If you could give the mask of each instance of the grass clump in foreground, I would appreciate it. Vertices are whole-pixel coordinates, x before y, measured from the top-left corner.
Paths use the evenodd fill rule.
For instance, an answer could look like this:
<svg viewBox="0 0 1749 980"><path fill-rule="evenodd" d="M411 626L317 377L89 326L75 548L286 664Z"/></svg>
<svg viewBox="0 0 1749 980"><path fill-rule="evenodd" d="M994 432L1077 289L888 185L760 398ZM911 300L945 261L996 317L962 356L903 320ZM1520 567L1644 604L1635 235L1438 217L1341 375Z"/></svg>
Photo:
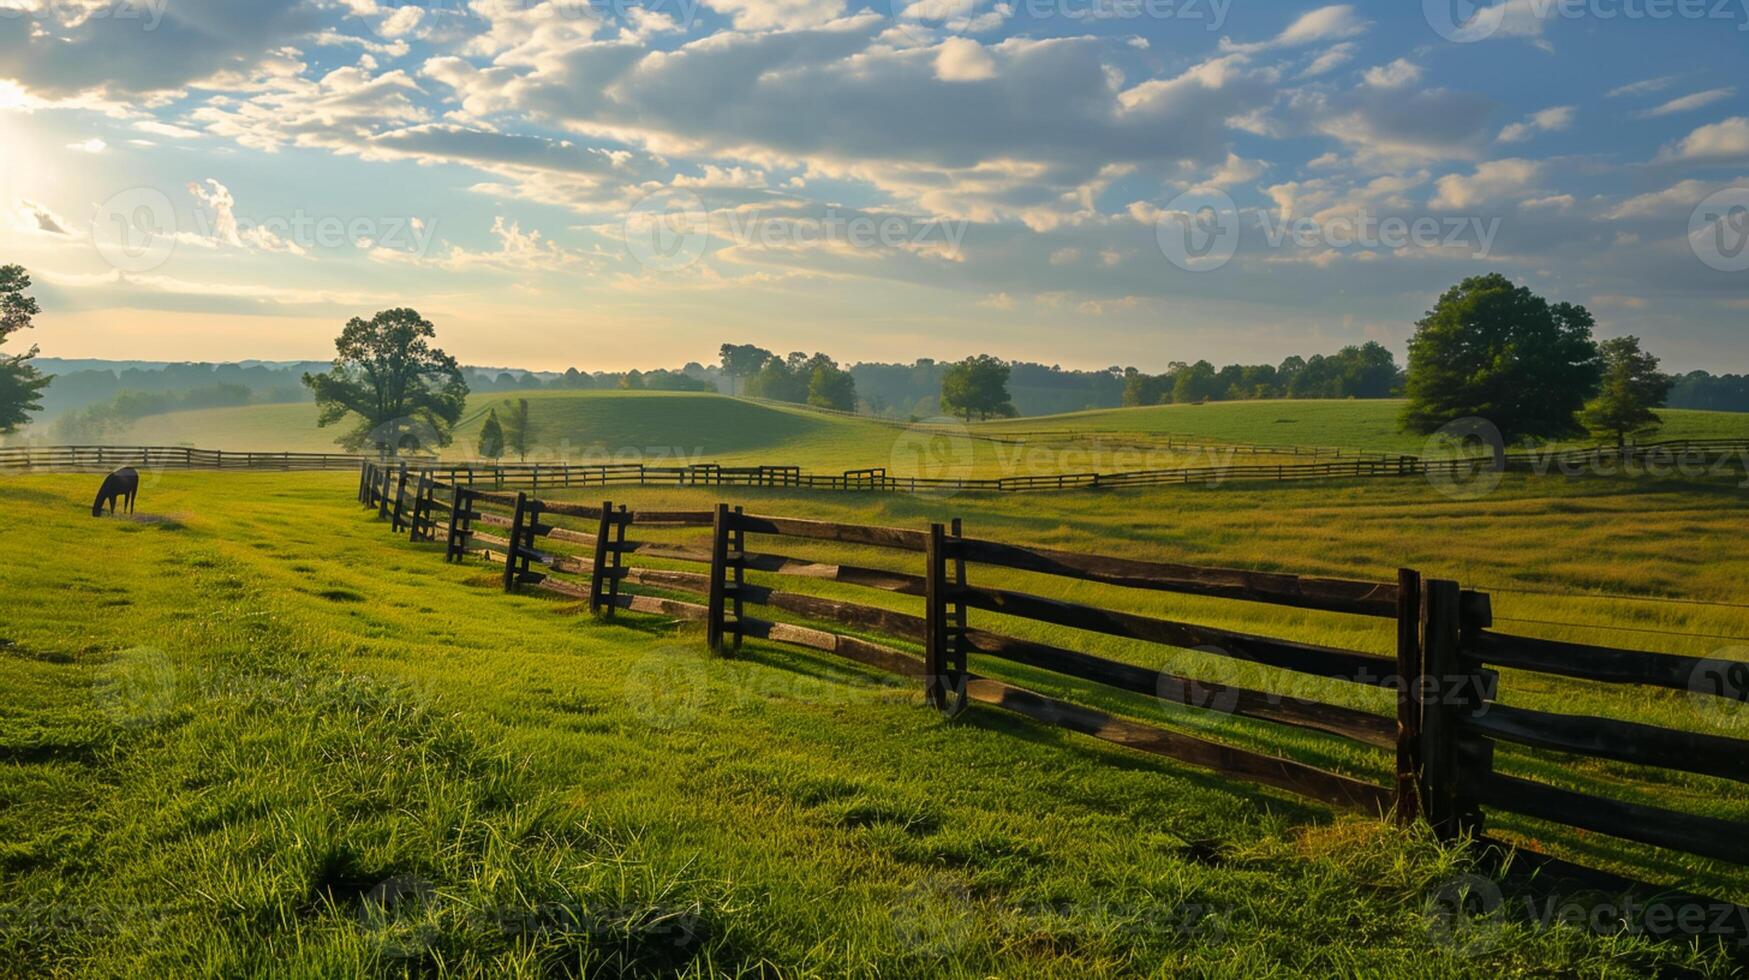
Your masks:
<svg viewBox="0 0 1749 980"><path fill-rule="evenodd" d="M86 477L31 476L0 481L7 563L0 567L0 971L9 975L854 975L1476 975L1727 970L1718 955L1511 921L1448 932L1427 911L1443 885L1472 870L1465 857L1412 835L983 710L947 726L921 707L917 692L829 660L752 643L736 661L704 657L698 637L637 616L606 625L539 595L502 595L492 568L444 565L435 549L400 542L351 504L348 474L168 474L147 485L138 521L89 519Z"/></svg>

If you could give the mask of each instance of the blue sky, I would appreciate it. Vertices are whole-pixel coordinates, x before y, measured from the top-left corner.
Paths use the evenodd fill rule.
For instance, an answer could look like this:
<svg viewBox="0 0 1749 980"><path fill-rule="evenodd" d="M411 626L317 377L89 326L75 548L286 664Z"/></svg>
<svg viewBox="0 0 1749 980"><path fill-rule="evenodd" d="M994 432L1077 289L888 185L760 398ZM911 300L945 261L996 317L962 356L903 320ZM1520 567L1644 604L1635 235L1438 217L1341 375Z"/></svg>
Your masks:
<svg viewBox="0 0 1749 980"><path fill-rule="evenodd" d="M1749 58L1749 0L1515 0L1475 9L1464 0L1325 5L1233 0L721 0L0 0L0 260L28 266L47 311L33 337L48 355L196 359L323 357L347 317L410 304L438 323L444 345L467 362L604 369L706 360L724 339L882 361L983 352L1082 367L1267 359L1375 339L1401 351L1416 318L1462 276L1496 270L1596 314L1600 335L1640 334L1671 369L1749 370L1741 333L1749 303L1749 102L1739 82Z"/></svg>

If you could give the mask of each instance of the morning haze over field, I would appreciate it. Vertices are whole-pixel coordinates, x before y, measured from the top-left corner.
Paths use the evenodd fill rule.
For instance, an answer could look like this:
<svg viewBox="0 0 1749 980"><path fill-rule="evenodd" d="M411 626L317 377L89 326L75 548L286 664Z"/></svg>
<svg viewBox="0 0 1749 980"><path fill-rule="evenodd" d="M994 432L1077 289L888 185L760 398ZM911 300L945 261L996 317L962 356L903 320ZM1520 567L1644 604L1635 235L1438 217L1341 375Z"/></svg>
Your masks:
<svg viewBox="0 0 1749 980"><path fill-rule="evenodd" d="M1749 103L1741 90L1749 0L1505 0L1332 4L1215 0L0 0L0 977L484 977L1742 976L1749 968L1749 344Z"/></svg>

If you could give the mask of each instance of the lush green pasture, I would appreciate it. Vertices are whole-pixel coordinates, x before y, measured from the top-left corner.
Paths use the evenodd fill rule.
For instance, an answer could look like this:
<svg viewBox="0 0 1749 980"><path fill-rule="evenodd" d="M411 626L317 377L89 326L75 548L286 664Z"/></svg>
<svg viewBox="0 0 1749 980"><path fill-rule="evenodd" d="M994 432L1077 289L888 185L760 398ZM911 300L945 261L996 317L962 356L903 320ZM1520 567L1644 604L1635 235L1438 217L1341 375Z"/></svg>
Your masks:
<svg viewBox="0 0 1749 980"><path fill-rule="evenodd" d="M707 658L699 634L637 615L604 624L540 593L503 596L495 568L445 565L434 545L408 545L352 503L349 474L166 474L149 478L136 518L94 521L85 514L91 477L35 476L0 479L7 561L0 569L0 972L22 975L602 974L628 971L786 975L1634 975L1708 965L1680 949L1513 922L1450 934L1428 925L1428 898L1469 864L1418 836L977 708L954 725L936 720L913 690L831 660L754 642L733 661ZM1161 557L1375 576L1403 561L1474 584L1605 588L1743 601L1744 557L1733 545L1741 490L1595 483L1512 485L1487 502L1426 504L1425 488L1215 489L991 499L741 497L750 507L912 525L958 513L975 533ZM1742 611L1525 597L1497 602L1501 613L1745 635ZM1211 602L1174 601L1174 614L1377 645L1374 629ZM637 506L701 503L698 492L646 490L620 496ZM1339 752L1301 739L1283 748L1360 769ZM1706 867L1655 867L1744 895ZM1190 718L1243 741L1259 734Z"/></svg>
<svg viewBox="0 0 1749 980"><path fill-rule="evenodd" d="M1419 478L1299 487L1226 485L1142 493L927 497L856 495L823 497L772 491L739 494L735 499L755 511L912 527L961 517L968 535L1132 557L1391 582L1400 566L1491 593L1499 632L1738 661L1749 657L1749 558L1738 545L1746 492L1741 475L1689 482L1628 478L1514 477L1482 500L1445 499ZM1395 649L1391 622L1195 597L1149 593L973 567L972 580L1097 605L1386 655ZM1065 645L1187 676L1391 714L1389 694L1207 655L1067 631L974 611L973 625ZM1391 763L1383 754L1346 741L1161 705L1125 695L1093 694L1051 675L990 661L973 668L1144 719L1196 726L1259 750L1286 752L1327 767L1383 783ZM1749 738L1749 713L1680 692L1593 685L1507 671L1500 686L1505 703ZM1749 821L1749 801L1734 784L1705 777L1647 773L1630 766L1500 749L1501 769L1611 796ZM1749 878L1692 858L1608 844L1590 836L1503 815L1491 828L1559 854L1648 877L1697 883L1749 898ZM872 549L765 540L749 545L838 562L919 572L915 557ZM919 601L814 580L754 575L762 584L920 613ZM699 508L718 498L712 491L618 490L614 500L649 509Z"/></svg>
<svg viewBox="0 0 1749 980"><path fill-rule="evenodd" d="M1222 461L1217 455L1114 440L1066 442L1057 438L1023 442L982 438L958 428L945 435L874 421L760 404L708 394L641 392L537 392L527 394L531 407L531 461L646 462L656 466L708 462L730 465L795 465L820 474L881 466L897 477L988 477L1207 465ZM317 428L315 406L302 404L187 411L147 417L113 441L129 445L185 445L237 451L339 451L333 441L339 430ZM446 458L472 458L487 408L504 409L504 395L472 398Z"/></svg>
<svg viewBox="0 0 1749 980"><path fill-rule="evenodd" d="M473 457L487 408L503 409L506 397L528 397L532 423L530 460L549 460L790 465L823 474L881 466L897 477L983 478L1125 471L1290 460L1291 456L1236 454L1218 447L1245 444L1423 454L1450 450L1396 430L1401 402L1376 400L1235 402L1095 411L928 429L696 393L602 391L474 396L445 456L458 459ZM121 445L184 445L239 451L335 451L335 429L317 429L314 405L292 404L177 412L144 418L112 441ZM1749 414L1666 410L1666 427L1656 438L1749 438ZM1165 436L1216 448L1168 447Z"/></svg>
<svg viewBox="0 0 1749 980"><path fill-rule="evenodd" d="M1217 442L1340 448L1384 452L1419 454L1432 453L1424 437L1401 433L1396 422L1404 402L1384 400L1297 400L1185 404L1091 411L980 423L975 431L1040 433L1093 431L1193 437ZM1749 438L1749 414L1663 409L1664 428L1647 439Z"/></svg>

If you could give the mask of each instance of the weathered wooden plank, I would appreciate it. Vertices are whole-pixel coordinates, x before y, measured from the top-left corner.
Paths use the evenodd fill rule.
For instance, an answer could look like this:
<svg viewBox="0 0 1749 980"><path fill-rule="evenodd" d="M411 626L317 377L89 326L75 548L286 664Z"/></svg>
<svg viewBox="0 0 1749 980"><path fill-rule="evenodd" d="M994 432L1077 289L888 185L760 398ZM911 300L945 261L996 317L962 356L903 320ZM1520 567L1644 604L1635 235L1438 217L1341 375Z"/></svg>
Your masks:
<svg viewBox="0 0 1749 980"><path fill-rule="evenodd" d="M973 700L1120 745L1246 779L1332 805L1380 815L1390 811L1392 793L1381 787L1284 758L1257 753L1197 737L1119 718L1103 712L1051 698L995 680L980 678L968 682L968 695Z"/></svg>
<svg viewBox="0 0 1749 980"><path fill-rule="evenodd" d="M1605 683L1638 684L1713 695L1730 699L1741 698L1743 693L1727 683L1711 686L1703 682L1718 666L1717 661L1689 656L1644 652L1478 631L1466 645L1465 653L1487 664Z"/></svg>
<svg viewBox="0 0 1749 980"><path fill-rule="evenodd" d="M1387 658L1120 612L1100 609L1012 591L974 587L955 589L951 598L972 607L1062 626L1228 656L1294 671L1395 689L1394 661Z"/></svg>
<svg viewBox="0 0 1749 980"><path fill-rule="evenodd" d="M1605 718L1558 714L1491 703L1483 712L1464 721L1470 730L1499 740L1587 756L1749 782L1749 741Z"/></svg>
<svg viewBox="0 0 1749 980"><path fill-rule="evenodd" d="M1277 696L1234 686L1205 682L1040 643L972 629L965 634L972 651L1188 706L1334 734L1378 748L1394 747L1395 724L1392 719L1351 708Z"/></svg>
<svg viewBox="0 0 1749 980"><path fill-rule="evenodd" d="M866 545L918 552L924 552L927 538L923 532L896 528L738 514L734 518L733 527L744 532L788 536Z"/></svg>
<svg viewBox="0 0 1749 980"><path fill-rule="evenodd" d="M536 523L532 530L534 535L548 537L558 540L584 544L592 546L597 538L595 534L547 524Z"/></svg>
<svg viewBox="0 0 1749 980"><path fill-rule="evenodd" d="M563 580L546 577L539 581L532 583L544 589L582 601L587 602L589 598L589 591L587 587Z"/></svg>
<svg viewBox="0 0 1749 980"><path fill-rule="evenodd" d="M1599 797L1494 772L1481 782L1481 801L1488 806L1618 838L1742 864L1749 864L1749 825Z"/></svg>
<svg viewBox="0 0 1749 980"><path fill-rule="evenodd" d="M831 653L886 672L909 677L921 676L924 668L921 660L897 650L857 638L796 625L779 623L753 618L744 618L738 628L742 636L790 644Z"/></svg>
<svg viewBox="0 0 1749 980"><path fill-rule="evenodd" d="M711 563L711 552L707 549L665 543L626 541L623 546L609 545L609 550L616 550L623 554L635 554L658 559L705 564Z"/></svg>
<svg viewBox="0 0 1749 980"><path fill-rule="evenodd" d="M643 526L672 527L708 527L712 525L713 513L709 511L675 511L671 512L651 511L631 511L631 524Z"/></svg>
<svg viewBox="0 0 1749 980"><path fill-rule="evenodd" d="M784 575L820 579L912 596L924 596L925 584L923 577L904 573L847 565L821 563L770 553L751 553L744 556L746 569Z"/></svg>
<svg viewBox="0 0 1749 980"><path fill-rule="evenodd" d="M709 595L710 577L705 574L699 573L641 568L622 568L615 570L623 573L624 580L630 583L653 587L693 592L703 595Z"/></svg>
<svg viewBox="0 0 1749 980"><path fill-rule="evenodd" d="M977 539L965 539L948 545L954 555L968 561L1127 587L1205 595L1388 618L1396 616L1397 586L1384 583L1301 577L1295 575L1155 562L1034 548Z"/></svg>
<svg viewBox="0 0 1749 980"><path fill-rule="evenodd" d="M693 620L700 620L708 618L708 610L706 606L658 597L626 594L608 597L607 602L615 607L648 614L669 616L675 618Z"/></svg>
<svg viewBox="0 0 1749 980"><path fill-rule="evenodd" d="M469 533L469 537L472 542L482 543L507 552L510 547L510 541L506 538L478 530L474 530Z"/></svg>
<svg viewBox="0 0 1749 980"><path fill-rule="evenodd" d="M921 642L926 639L926 623L922 617L854 603L795 593L777 591L755 586L746 586L741 593L745 601L858 628L878 631Z"/></svg>
<svg viewBox="0 0 1749 980"><path fill-rule="evenodd" d="M563 501L549 501L543 500L543 510L548 513L593 520L599 520L602 510L598 507Z"/></svg>

